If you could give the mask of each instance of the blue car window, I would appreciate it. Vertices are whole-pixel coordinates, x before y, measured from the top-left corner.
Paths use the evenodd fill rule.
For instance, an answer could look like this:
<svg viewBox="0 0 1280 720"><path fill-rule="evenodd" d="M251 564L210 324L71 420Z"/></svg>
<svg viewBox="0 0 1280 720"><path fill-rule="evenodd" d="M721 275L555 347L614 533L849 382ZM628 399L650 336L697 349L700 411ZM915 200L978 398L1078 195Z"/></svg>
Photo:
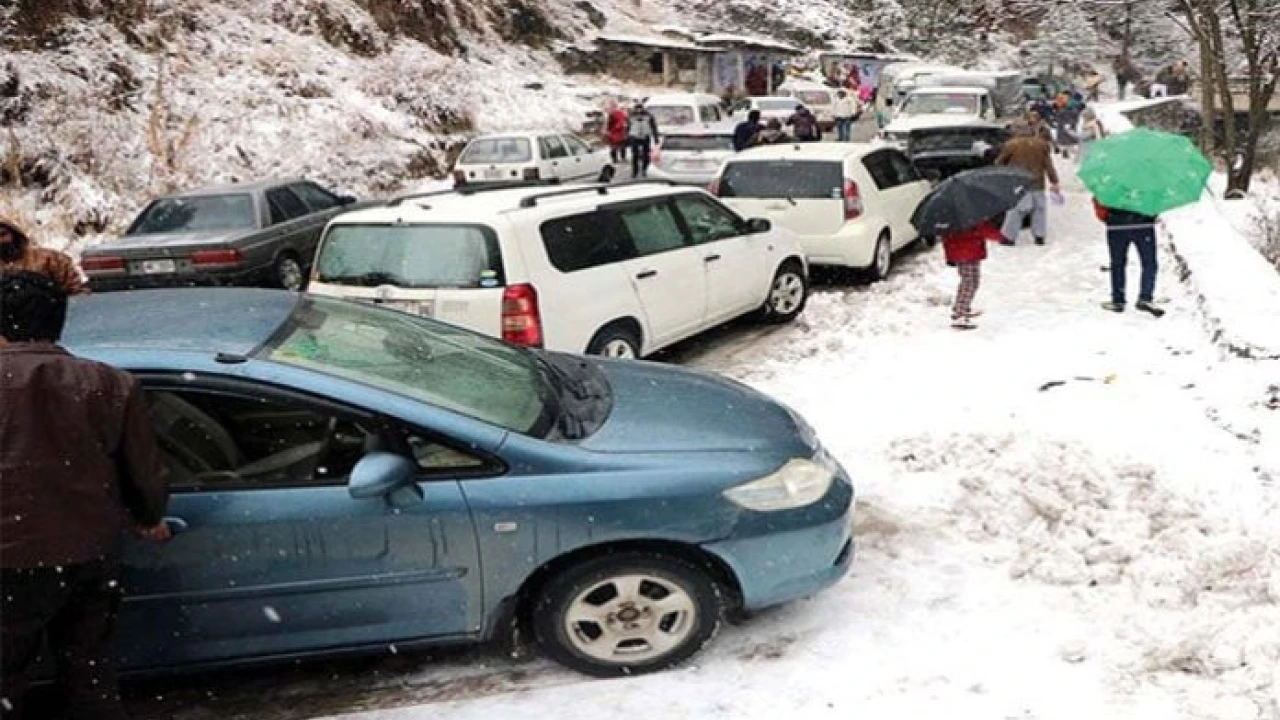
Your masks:
<svg viewBox="0 0 1280 720"><path fill-rule="evenodd" d="M361 457L379 441L377 433L352 420L300 404L229 393L167 389L148 389L147 396L159 443L171 473L170 486L176 490L217 490L252 487L281 487L341 484Z"/></svg>

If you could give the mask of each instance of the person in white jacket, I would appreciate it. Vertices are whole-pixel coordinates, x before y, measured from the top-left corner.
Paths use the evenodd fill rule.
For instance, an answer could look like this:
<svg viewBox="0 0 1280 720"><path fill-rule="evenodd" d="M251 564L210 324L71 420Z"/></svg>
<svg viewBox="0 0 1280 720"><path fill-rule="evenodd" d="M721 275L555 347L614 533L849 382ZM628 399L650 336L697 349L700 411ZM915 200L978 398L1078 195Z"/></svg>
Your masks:
<svg viewBox="0 0 1280 720"><path fill-rule="evenodd" d="M838 141L845 142L851 141L852 129L855 118L858 114L858 101L842 89L837 92L837 97L832 106L832 110Z"/></svg>

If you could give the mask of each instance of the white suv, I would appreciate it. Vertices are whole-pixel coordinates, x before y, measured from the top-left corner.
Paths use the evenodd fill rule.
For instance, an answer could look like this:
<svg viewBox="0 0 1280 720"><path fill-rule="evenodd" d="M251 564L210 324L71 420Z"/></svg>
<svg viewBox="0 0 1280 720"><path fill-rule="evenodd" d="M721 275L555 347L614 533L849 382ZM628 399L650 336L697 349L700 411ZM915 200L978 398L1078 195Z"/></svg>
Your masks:
<svg viewBox="0 0 1280 720"><path fill-rule="evenodd" d="M620 357L641 357L738 316L754 312L767 321L787 322L803 311L808 289L807 267L796 237L764 220L745 220L703 191L654 181L611 185L466 189L406 196L384 206L346 213L331 220L318 247L310 289L315 294L369 301L449 322L526 346Z"/></svg>
<svg viewBox="0 0 1280 720"><path fill-rule="evenodd" d="M890 271L893 253L919 238L910 220L917 206L930 191L930 185L901 151L885 146L843 143L798 143L753 148L732 157L722 166L711 191L739 213L754 217L766 217L797 234L811 264L842 266L865 270L874 279L883 279Z"/></svg>

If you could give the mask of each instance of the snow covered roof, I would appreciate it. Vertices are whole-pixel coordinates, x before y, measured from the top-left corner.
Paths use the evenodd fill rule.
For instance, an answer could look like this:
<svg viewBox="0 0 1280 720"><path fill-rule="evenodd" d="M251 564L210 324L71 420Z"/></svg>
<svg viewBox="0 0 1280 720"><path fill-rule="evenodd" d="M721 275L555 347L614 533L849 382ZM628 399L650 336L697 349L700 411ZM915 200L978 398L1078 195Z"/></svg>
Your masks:
<svg viewBox="0 0 1280 720"><path fill-rule="evenodd" d="M714 52L713 48L704 47L693 43L662 37L614 34L601 34L596 36L596 41L600 42L640 46L671 50L679 50L697 52Z"/></svg>
<svg viewBox="0 0 1280 720"><path fill-rule="evenodd" d="M766 38L719 33L699 36L697 41L704 45L711 45L738 46L752 48L770 49L795 54L802 54L804 50L775 40Z"/></svg>

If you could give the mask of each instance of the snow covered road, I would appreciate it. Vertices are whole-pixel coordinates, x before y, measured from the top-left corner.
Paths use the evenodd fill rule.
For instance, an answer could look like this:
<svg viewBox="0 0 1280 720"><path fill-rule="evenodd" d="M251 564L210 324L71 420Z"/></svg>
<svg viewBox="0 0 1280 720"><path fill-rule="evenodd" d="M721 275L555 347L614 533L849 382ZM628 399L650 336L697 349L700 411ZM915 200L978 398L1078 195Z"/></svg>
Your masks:
<svg viewBox="0 0 1280 720"><path fill-rule="evenodd" d="M807 416L859 483L858 556L851 574L826 593L727 628L689 668L649 677L613 681L589 680L540 660L520 665L469 654L357 675L352 666L328 666L297 678L224 683L204 699L187 688L179 705L144 693L135 705L147 717L301 718L371 708L347 720L652 717L1099 720L1107 718L1280 720L1280 404L1278 363L1228 358L1211 343L1189 292L1167 267L1156 292L1170 311L1164 318L1106 312L1105 246L1085 196L1075 187L1065 207L1054 207L1049 246L992 247L977 305L986 309L977 332L956 332L948 327L948 306L955 279L936 251L907 257L887 283L820 291L798 324L773 330L741 325L672 354L671 359L727 374L771 393Z"/></svg>

